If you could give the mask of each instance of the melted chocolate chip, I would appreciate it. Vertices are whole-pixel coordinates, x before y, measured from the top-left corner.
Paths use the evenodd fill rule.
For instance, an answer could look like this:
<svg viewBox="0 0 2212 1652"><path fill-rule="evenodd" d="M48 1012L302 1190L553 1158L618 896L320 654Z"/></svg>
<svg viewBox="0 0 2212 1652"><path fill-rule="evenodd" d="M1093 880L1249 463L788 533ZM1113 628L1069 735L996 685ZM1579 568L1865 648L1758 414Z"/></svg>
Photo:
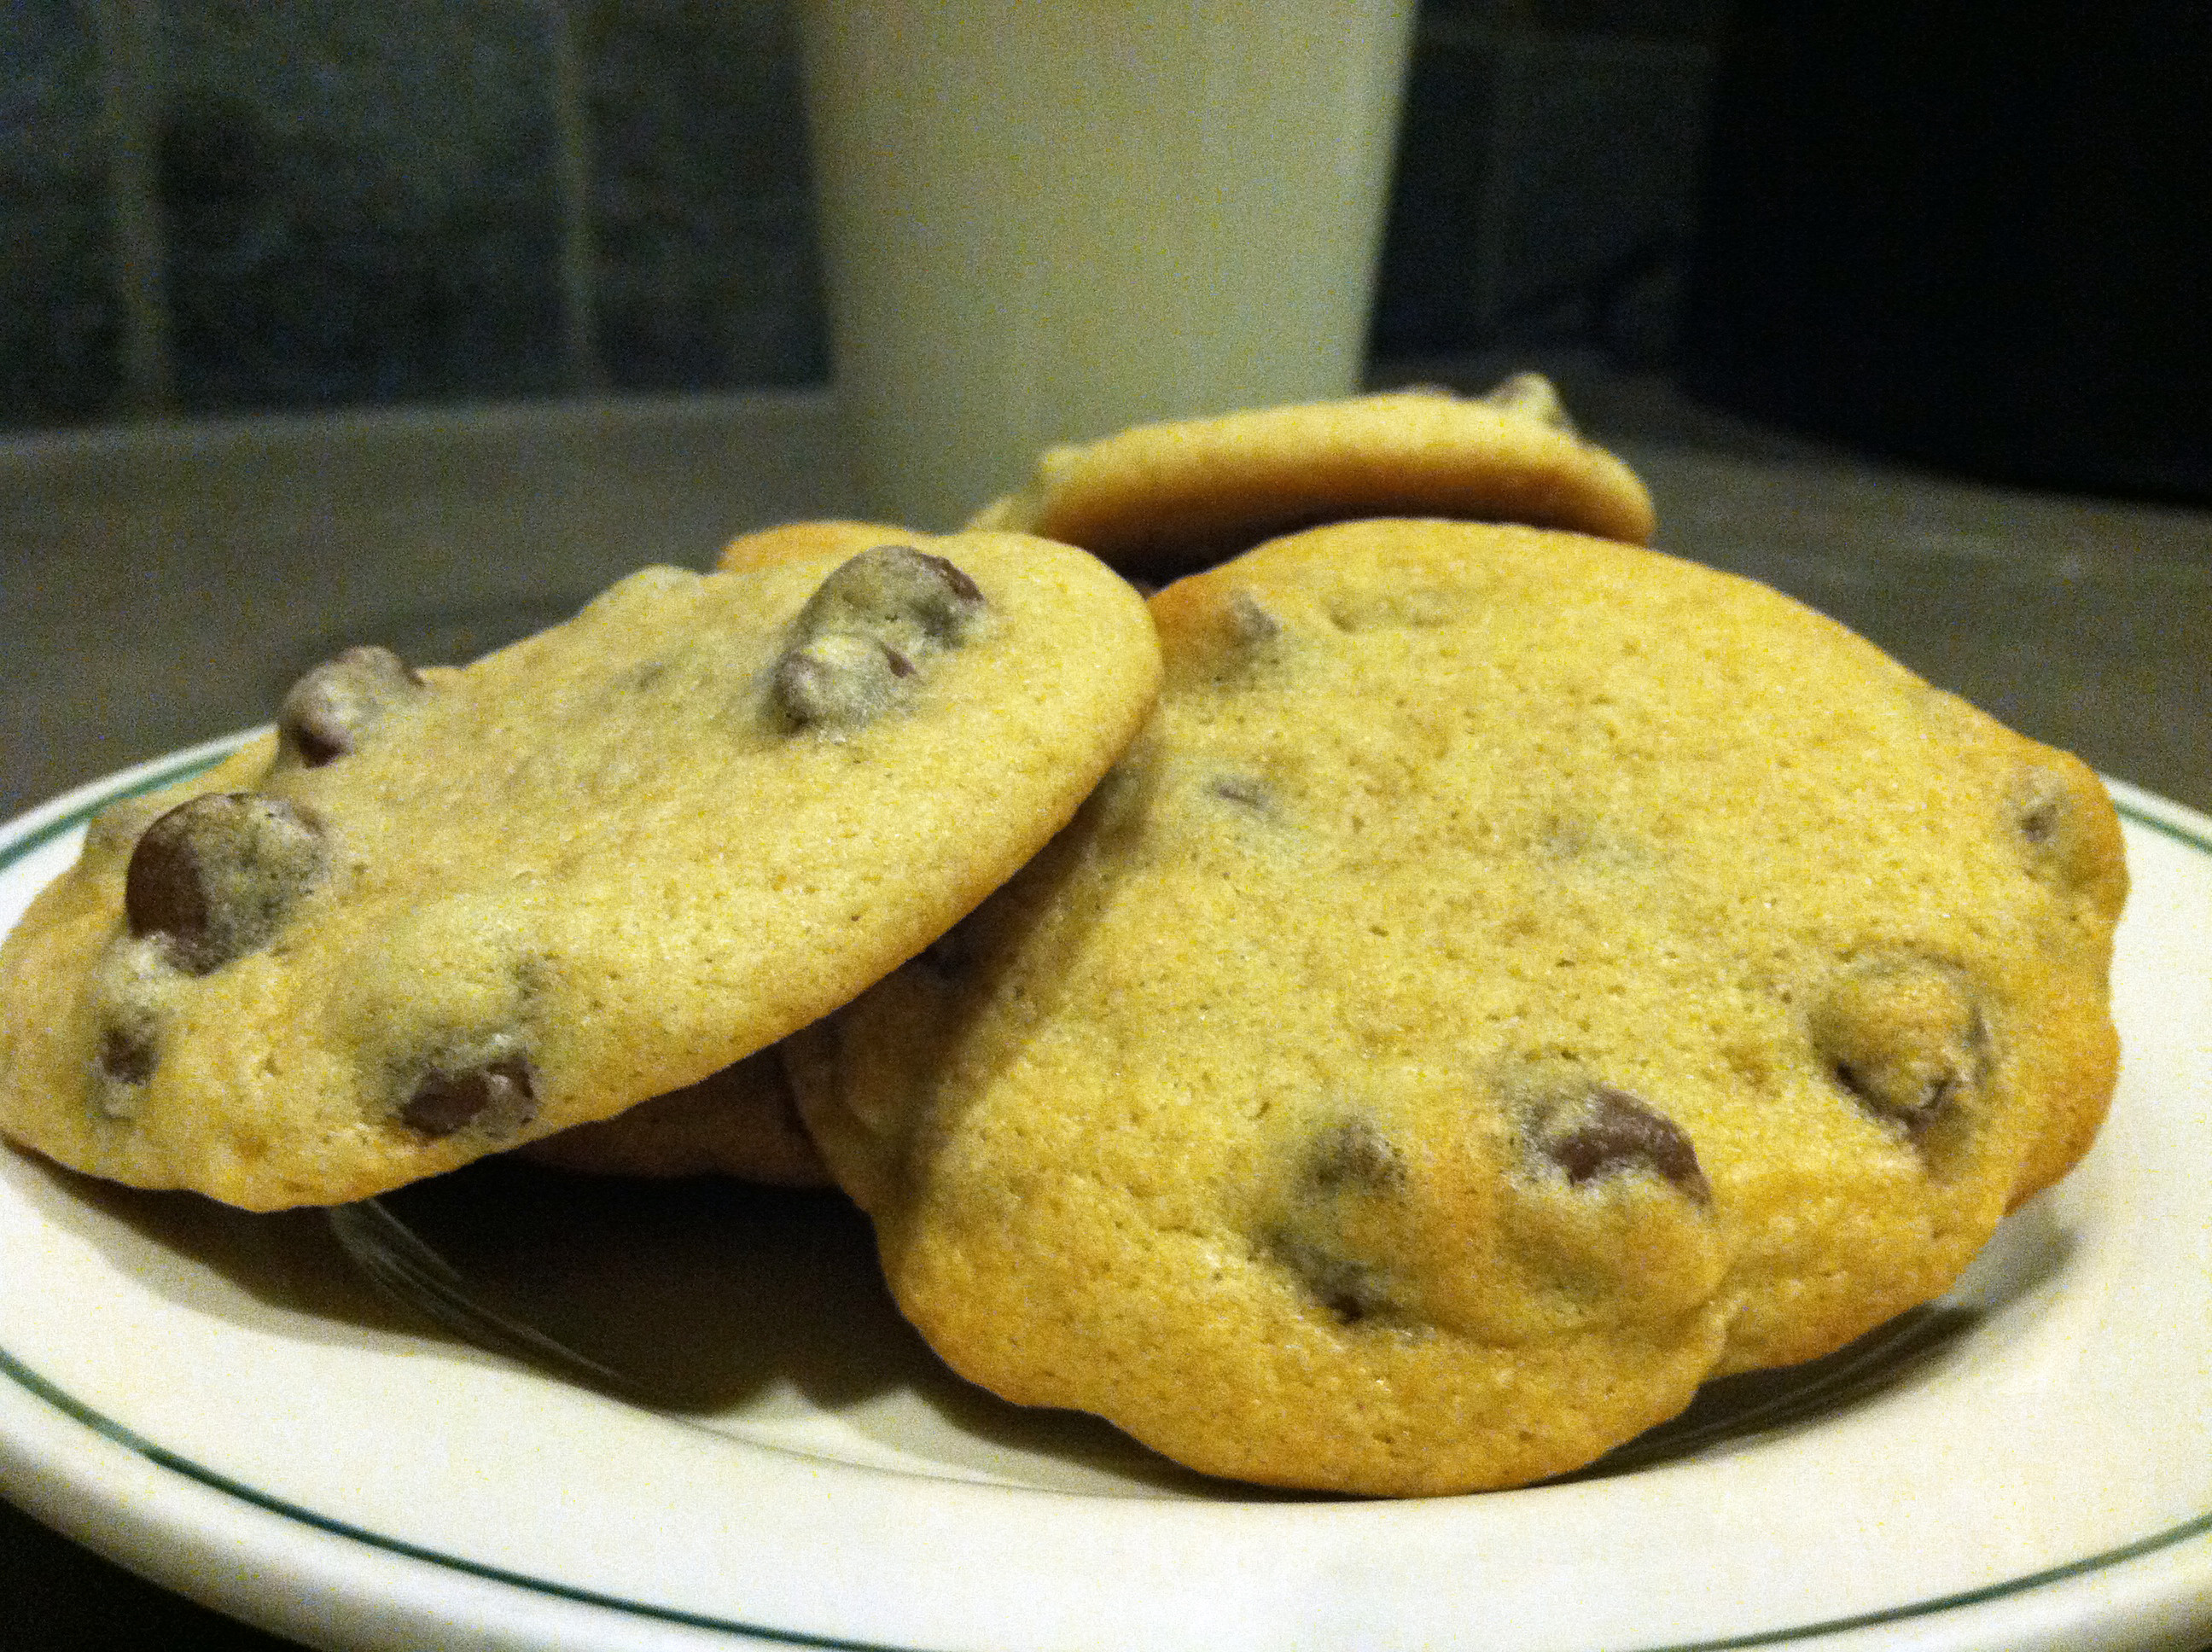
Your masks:
<svg viewBox="0 0 2212 1652"><path fill-rule="evenodd" d="M1673 1121L1629 1092L1610 1086L1600 1086L1580 1104L1559 1109L1547 1121L1541 1136L1543 1151L1575 1187L1615 1175L1639 1172L1655 1174L1701 1204L1711 1200L1711 1188L1688 1136Z"/></svg>
<svg viewBox="0 0 2212 1652"><path fill-rule="evenodd" d="M445 1137L487 1117L518 1121L529 1118L535 1107L534 1078L527 1063L519 1058L507 1058L460 1072L431 1071L419 1078L398 1114L403 1122L427 1136Z"/></svg>
<svg viewBox="0 0 2212 1652"><path fill-rule="evenodd" d="M319 767L351 752L363 736L394 707L422 692L422 678L393 653L381 647L364 646L349 648L302 676L286 694L278 713L280 750L307 767Z"/></svg>
<svg viewBox="0 0 2212 1652"><path fill-rule="evenodd" d="M324 877L326 858L321 834L311 822L282 799L250 793L204 794L161 815L141 834L125 869L125 917L132 935L161 941L167 961L189 975L204 975L264 944L284 923L296 901Z"/></svg>

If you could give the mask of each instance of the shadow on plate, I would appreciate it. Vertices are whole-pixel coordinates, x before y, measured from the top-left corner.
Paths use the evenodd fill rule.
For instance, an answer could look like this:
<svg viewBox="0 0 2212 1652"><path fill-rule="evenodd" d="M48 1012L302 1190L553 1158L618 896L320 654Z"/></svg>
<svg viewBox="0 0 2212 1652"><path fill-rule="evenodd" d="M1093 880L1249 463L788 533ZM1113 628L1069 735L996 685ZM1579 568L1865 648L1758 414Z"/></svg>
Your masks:
<svg viewBox="0 0 2212 1652"><path fill-rule="evenodd" d="M966 1439L1182 1495L1294 1501L1307 1496L1209 1480L1155 1456L1097 1418L1008 1406L952 1374L900 1315L881 1278L866 1218L838 1193L762 1187L717 1177L661 1182L583 1177L497 1158L385 1196L372 1206L392 1219L376 1248L416 1246L461 1305L447 1312L414 1279L380 1291L319 1210L254 1216L188 1194L146 1193L94 1181L36 1162L57 1197L103 1213L133 1241L123 1262L143 1281L238 1320L283 1315L288 1334L311 1334L320 1321L333 1342L370 1332L424 1335L426 1316L454 1346L513 1359L682 1418L708 1421L780 1385L823 1412L850 1411L886 1396L910 1397ZM1797 1366L1710 1382L1685 1412L1550 1485L1629 1473L1833 1418L1919 1379L2008 1304L2050 1285L2063 1271L2072 1240L2047 1211L2033 1205L2013 1217L1954 1291L1938 1303L1908 1311L1832 1355ZM191 1265L211 1271L231 1291L213 1293Z"/></svg>

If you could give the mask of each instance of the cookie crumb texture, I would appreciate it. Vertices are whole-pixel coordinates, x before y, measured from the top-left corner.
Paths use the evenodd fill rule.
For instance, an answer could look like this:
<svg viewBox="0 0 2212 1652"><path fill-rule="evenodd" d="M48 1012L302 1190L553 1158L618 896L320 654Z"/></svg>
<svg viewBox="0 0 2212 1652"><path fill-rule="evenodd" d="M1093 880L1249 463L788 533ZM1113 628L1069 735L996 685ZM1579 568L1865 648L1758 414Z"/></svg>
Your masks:
<svg viewBox="0 0 2212 1652"><path fill-rule="evenodd" d="M252 1209L357 1199L699 1082L824 1012L927 944L1015 871L1069 816L1139 726L1159 682L1158 639L1141 603L1114 574L1079 550L1014 536L976 534L712 574L647 568L599 597L572 621L459 670L412 671L384 650L355 649L308 674L285 699L276 732L167 795L119 802L93 823L78 865L42 895L0 953L0 1129L73 1168L143 1187L187 1187Z"/></svg>
<svg viewBox="0 0 2212 1652"><path fill-rule="evenodd" d="M802 1110L833 1172L871 1212L898 1301L954 1368L1011 1400L1095 1411L1176 1461L1223 1477L1354 1493L1434 1494L1514 1485L1579 1467L1680 1410L1709 1376L1817 1357L1947 1287L2008 1208L2069 1167L2102 1119L2116 1067L2106 980L2124 880L2117 817L2089 772L1929 687L1857 637L1767 589L1646 551L1563 533L1444 523L1363 523L1281 539L1154 597L1169 683L1146 732L1054 844L942 943L789 1047Z"/></svg>

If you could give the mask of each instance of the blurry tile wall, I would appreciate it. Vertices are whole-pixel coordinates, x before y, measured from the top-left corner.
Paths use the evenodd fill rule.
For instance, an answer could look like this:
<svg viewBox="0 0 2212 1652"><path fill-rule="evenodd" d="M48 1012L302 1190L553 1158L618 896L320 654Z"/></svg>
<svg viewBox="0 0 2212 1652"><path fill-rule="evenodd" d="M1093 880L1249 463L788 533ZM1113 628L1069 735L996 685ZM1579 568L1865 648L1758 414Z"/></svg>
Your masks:
<svg viewBox="0 0 2212 1652"><path fill-rule="evenodd" d="M130 418L616 391L684 390L818 383L828 373L793 25L785 0L9 0L0 7L0 428L21 430ZM1706 96L1727 0L1424 0L1376 304L1376 349L1399 357L1565 343L1646 361L1664 355L1692 222Z"/></svg>

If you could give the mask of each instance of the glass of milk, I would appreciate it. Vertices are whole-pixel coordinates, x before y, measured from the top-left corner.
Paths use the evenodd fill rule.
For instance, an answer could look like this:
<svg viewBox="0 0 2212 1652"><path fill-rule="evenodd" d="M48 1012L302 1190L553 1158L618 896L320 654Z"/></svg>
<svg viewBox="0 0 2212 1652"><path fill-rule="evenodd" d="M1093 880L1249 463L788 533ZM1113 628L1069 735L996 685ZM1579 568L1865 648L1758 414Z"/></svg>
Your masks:
<svg viewBox="0 0 2212 1652"><path fill-rule="evenodd" d="M1409 38L1413 0L800 0L811 138L826 260L835 371L863 511L874 519L927 531L945 531L1024 479L1041 449L1152 421L1346 394L1358 382Z"/></svg>

